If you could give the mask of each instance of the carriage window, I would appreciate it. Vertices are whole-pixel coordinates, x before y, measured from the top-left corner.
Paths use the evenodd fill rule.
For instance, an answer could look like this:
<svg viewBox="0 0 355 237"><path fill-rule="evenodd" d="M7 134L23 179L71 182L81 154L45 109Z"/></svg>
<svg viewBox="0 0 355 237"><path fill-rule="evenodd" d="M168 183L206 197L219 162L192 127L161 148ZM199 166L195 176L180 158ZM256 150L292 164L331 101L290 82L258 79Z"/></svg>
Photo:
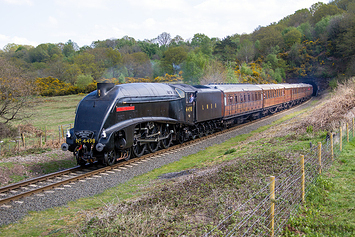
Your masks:
<svg viewBox="0 0 355 237"><path fill-rule="evenodd" d="M246 95L244 93L244 102L246 102Z"/></svg>
<svg viewBox="0 0 355 237"><path fill-rule="evenodd" d="M231 96L230 95L229 100L230 104L232 104L233 97Z"/></svg>
<svg viewBox="0 0 355 237"><path fill-rule="evenodd" d="M250 101L250 94L248 94L248 101Z"/></svg>
<svg viewBox="0 0 355 237"><path fill-rule="evenodd" d="M235 96L235 102L238 103L238 96Z"/></svg>

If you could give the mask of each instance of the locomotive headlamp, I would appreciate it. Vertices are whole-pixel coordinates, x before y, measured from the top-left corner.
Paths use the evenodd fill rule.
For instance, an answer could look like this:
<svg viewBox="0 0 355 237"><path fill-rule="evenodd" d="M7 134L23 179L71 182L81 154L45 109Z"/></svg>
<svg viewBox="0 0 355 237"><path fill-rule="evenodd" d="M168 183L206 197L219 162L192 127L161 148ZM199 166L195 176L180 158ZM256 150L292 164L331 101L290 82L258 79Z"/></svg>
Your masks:
<svg viewBox="0 0 355 237"><path fill-rule="evenodd" d="M66 137L69 138L71 137L71 135L69 130L67 130Z"/></svg>
<svg viewBox="0 0 355 237"><path fill-rule="evenodd" d="M106 131L104 129L101 135L102 138L106 138L107 136Z"/></svg>

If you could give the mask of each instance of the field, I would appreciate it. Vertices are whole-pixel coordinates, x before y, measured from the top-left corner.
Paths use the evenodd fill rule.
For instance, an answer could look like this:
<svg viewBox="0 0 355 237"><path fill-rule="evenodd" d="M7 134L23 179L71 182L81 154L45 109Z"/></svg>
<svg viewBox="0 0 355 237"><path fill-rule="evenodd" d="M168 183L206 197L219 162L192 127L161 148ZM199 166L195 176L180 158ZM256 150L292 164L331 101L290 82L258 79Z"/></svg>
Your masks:
<svg viewBox="0 0 355 237"><path fill-rule="evenodd" d="M34 107L26 111L32 114L30 118L23 121L17 122L17 124L30 124L39 129L44 129L47 125L47 130L51 136L58 136L58 126L66 124L74 123L75 115L75 110L79 101L86 95L69 95L67 96L45 97L39 97L34 99Z"/></svg>

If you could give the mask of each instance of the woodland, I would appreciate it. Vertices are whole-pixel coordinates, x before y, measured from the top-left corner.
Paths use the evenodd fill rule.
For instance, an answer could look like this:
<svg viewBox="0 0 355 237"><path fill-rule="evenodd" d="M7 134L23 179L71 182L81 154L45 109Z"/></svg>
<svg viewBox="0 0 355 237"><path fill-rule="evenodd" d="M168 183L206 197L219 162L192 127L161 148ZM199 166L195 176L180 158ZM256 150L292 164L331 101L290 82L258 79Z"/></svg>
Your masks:
<svg viewBox="0 0 355 237"><path fill-rule="evenodd" d="M95 41L91 45L80 47L70 39L64 43L44 43L35 47L30 45L7 44L0 52L0 123L5 124L20 117L21 108L28 104L28 100L34 95L50 96L80 93L86 93L96 89L96 82L112 82L116 84L138 82L165 82L172 83L205 84L213 82L226 83L277 83L286 82L290 79L315 78L324 81L331 87L355 75L355 0L335 0L326 4L319 2L306 9L301 9L268 26L259 26L250 34L235 34L221 38L211 38L202 33L196 33L191 39L184 39L178 35L174 37L165 31L153 39L140 41L128 36Z"/></svg>

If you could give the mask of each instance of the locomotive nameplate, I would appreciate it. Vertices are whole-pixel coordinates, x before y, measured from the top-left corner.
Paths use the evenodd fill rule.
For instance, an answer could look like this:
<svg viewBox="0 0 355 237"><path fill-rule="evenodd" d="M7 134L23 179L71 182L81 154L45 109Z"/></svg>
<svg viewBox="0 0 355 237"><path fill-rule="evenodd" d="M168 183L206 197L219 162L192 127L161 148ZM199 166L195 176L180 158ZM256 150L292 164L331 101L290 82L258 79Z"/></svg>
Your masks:
<svg viewBox="0 0 355 237"><path fill-rule="evenodd" d="M95 144L95 139L76 139L76 144Z"/></svg>
<svg viewBox="0 0 355 237"><path fill-rule="evenodd" d="M118 107L116 108L116 112L128 111L132 111L135 110L135 106L127 106L123 107Z"/></svg>

